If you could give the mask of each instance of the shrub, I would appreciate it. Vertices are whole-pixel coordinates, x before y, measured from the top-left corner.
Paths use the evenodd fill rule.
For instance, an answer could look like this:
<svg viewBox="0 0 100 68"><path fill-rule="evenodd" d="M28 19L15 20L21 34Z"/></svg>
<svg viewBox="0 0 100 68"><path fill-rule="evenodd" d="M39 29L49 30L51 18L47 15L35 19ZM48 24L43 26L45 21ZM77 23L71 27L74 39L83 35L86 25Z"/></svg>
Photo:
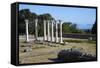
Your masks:
<svg viewBox="0 0 100 68"><path fill-rule="evenodd" d="M64 61L68 60L67 61L73 60L74 61L78 59L82 54L82 53L77 50L69 49L67 50L63 50L59 52L58 57L59 59L63 59Z"/></svg>
<svg viewBox="0 0 100 68"><path fill-rule="evenodd" d="M85 61L92 60L96 60L96 57L91 55L92 54L86 54L86 52L83 56L83 54L80 50L74 49L70 49L66 50L61 50L58 54L58 59L63 59L61 60L70 62L77 61Z"/></svg>

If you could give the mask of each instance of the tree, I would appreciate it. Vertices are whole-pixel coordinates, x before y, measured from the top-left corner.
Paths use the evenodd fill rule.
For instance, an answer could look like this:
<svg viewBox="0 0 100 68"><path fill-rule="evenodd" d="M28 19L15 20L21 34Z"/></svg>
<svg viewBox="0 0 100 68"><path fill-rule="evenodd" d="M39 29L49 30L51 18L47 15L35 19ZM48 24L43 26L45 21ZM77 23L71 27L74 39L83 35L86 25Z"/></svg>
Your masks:
<svg viewBox="0 0 100 68"><path fill-rule="evenodd" d="M23 9L19 11L19 25L18 23L19 27L18 30L19 28L19 34L25 34L25 19L28 19L29 21L29 33L32 34L35 32L34 25L34 21L37 17L37 14L33 13L31 13L29 9Z"/></svg>
<svg viewBox="0 0 100 68"><path fill-rule="evenodd" d="M81 31L77 28L77 24L74 24L70 22L64 22L62 26L63 34L70 33L81 33Z"/></svg>
<svg viewBox="0 0 100 68"><path fill-rule="evenodd" d="M72 23L70 22L65 22L62 24L62 28L63 32L62 30L63 34L69 33L72 33L70 29L71 29L70 26Z"/></svg>
<svg viewBox="0 0 100 68"><path fill-rule="evenodd" d="M24 9L19 11L19 15L25 19L28 19L29 20L31 16L31 13L29 9Z"/></svg>
<svg viewBox="0 0 100 68"><path fill-rule="evenodd" d="M77 24L71 24L70 29L72 32L73 33L78 33Z"/></svg>
<svg viewBox="0 0 100 68"><path fill-rule="evenodd" d="M41 14L41 15L38 15L39 22L38 22L38 34L39 34L39 36L43 36L43 20L53 20L54 19L49 13L46 13L46 14ZM47 22L46 22L47 23ZM50 23L51 23L51 22ZM46 24L47 25L47 24Z"/></svg>
<svg viewBox="0 0 100 68"><path fill-rule="evenodd" d="M97 24L96 26L97 22L96 21L93 25L92 30L91 28L91 33L94 34L98 33L97 32Z"/></svg>
<svg viewBox="0 0 100 68"><path fill-rule="evenodd" d="M20 10L19 13L19 18L18 16L19 20L18 19L19 23L18 21L19 28L18 26L19 34L24 34L25 32L25 19L26 19L30 18L28 17L29 13L30 13L28 9L22 9L24 10ZM28 14L28 15L27 16L27 14Z"/></svg>
<svg viewBox="0 0 100 68"><path fill-rule="evenodd" d="M35 34L35 19L39 18L38 19L38 34L39 36L43 36L43 31L44 33L43 28L43 21L45 20L49 20L50 22L50 24L52 20L56 20L52 17L53 16L48 13L43 14L39 15L37 15L37 14L32 12L28 9L23 9L19 11L19 18L18 16L19 20L19 24L18 22L19 27L18 30L19 30L19 34L25 34L25 19L28 19L29 21L29 34ZM65 22L62 24L62 28L63 32L62 30L63 34L70 33L80 33L82 32L78 29L77 28L77 24L73 24L72 22ZM58 33L60 30L60 29L58 26ZM50 30L51 32L51 28L50 26ZM59 27L60 24L58 24ZM47 21L46 24L47 26ZM51 23L50 25L51 27ZM94 27L93 26L93 28L94 28ZM54 31L55 31L55 30L54 29Z"/></svg>
<svg viewBox="0 0 100 68"><path fill-rule="evenodd" d="M38 32L39 36L42 36L43 34L43 20L50 20L54 19L49 13L38 15L35 13L29 11L31 10L27 9L23 9L19 11L19 29L18 27L19 31L19 34L25 34L25 19L28 19L29 21L29 34L35 34L35 19L39 18L37 19L39 19L38 22Z"/></svg>

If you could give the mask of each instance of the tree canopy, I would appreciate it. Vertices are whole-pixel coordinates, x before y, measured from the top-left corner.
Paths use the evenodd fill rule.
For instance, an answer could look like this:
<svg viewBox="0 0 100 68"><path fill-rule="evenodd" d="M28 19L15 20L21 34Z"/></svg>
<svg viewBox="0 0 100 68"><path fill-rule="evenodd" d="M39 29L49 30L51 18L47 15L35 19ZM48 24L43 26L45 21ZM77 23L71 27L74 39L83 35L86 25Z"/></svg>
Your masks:
<svg viewBox="0 0 100 68"><path fill-rule="evenodd" d="M19 34L25 34L25 19L28 19L29 21L29 33L31 34L35 34L35 19L38 18L39 19L38 22L38 32L39 36L43 35L43 20L53 20L54 18L48 13L43 14L39 15L38 15L35 13L29 11L31 10L27 9L22 9L24 10L20 10L19 13Z"/></svg>
<svg viewBox="0 0 100 68"><path fill-rule="evenodd" d="M96 21L93 25L92 30L91 28L91 33L94 34L98 33L97 32L97 24L96 26L97 22Z"/></svg>
<svg viewBox="0 0 100 68"><path fill-rule="evenodd" d="M38 32L39 36L42 36L43 34L43 20L55 20L55 18L53 18L51 14L47 13L38 15L36 13L32 12L28 9L23 9L19 11L19 16L18 14L19 18L18 16L19 20L18 19L19 23L18 21L19 27L18 25L19 29L18 27L19 31L19 34L25 34L25 19L28 19L29 21L29 34L35 34L35 19L39 18L38 19ZM73 22L63 22L62 26L62 30L63 34L70 33L89 33L89 30L87 31L88 30L84 31L77 28L77 24L73 24ZM96 32L96 23L95 23L92 28L91 31L92 34L95 34ZM60 32L58 31L58 34ZM58 28L59 31L59 28L58 26ZM58 25L59 26L59 23ZM51 28L50 29L51 31Z"/></svg>

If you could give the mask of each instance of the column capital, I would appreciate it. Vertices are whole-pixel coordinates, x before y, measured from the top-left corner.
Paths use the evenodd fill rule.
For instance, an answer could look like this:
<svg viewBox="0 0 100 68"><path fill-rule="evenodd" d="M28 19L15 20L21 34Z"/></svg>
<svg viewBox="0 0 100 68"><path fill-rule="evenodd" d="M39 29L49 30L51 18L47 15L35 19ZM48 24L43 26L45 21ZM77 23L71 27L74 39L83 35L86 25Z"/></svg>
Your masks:
<svg viewBox="0 0 100 68"><path fill-rule="evenodd" d="M28 23L28 19L25 19L25 22Z"/></svg>
<svg viewBox="0 0 100 68"><path fill-rule="evenodd" d="M35 19L36 23L38 20L39 19Z"/></svg>

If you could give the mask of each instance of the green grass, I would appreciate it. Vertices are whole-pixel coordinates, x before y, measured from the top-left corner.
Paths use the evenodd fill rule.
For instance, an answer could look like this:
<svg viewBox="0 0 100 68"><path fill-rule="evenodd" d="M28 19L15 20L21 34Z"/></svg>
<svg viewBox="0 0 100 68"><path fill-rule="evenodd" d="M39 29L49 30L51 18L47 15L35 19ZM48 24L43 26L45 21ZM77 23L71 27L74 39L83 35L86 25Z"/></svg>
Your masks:
<svg viewBox="0 0 100 68"><path fill-rule="evenodd" d="M62 40L65 42L77 43L89 43L96 44L96 41L88 40L83 41L81 40Z"/></svg>
<svg viewBox="0 0 100 68"><path fill-rule="evenodd" d="M93 41L89 40L85 42L87 43L91 43L96 44L96 41Z"/></svg>

